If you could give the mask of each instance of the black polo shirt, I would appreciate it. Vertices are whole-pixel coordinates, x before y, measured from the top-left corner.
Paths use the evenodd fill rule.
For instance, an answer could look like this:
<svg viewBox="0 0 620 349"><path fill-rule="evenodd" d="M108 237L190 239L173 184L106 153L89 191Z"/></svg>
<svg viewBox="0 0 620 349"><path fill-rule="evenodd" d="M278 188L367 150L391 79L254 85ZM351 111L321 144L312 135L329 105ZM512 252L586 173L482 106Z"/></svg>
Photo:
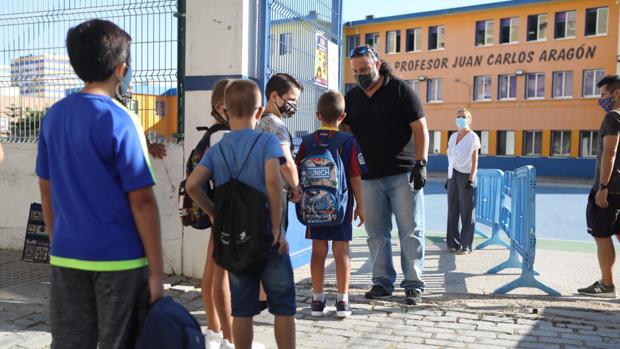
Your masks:
<svg viewBox="0 0 620 349"><path fill-rule="evenodd" d="M382 86L369 98L359 86L352 88L346 95L346 117L343 122L350 126L361 147L368 171L362 178L367 179L374 179L403 173L409 171L413 166L416 159L414 139L410 123L425 117L420 99L408 83L394 77L385 76Z"/></svg>

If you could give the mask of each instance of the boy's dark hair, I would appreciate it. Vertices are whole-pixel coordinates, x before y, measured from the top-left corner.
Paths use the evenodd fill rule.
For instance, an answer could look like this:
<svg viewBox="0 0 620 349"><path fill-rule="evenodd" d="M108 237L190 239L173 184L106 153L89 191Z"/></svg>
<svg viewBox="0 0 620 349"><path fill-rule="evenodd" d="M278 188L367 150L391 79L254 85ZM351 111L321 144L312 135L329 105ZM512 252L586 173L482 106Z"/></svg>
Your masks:
<svg viewBox="0 0 620 349"><path fill-rule="evenodd" d="M279 96L281 96L287 93L294 87L295 87L301 91L303 91L303 86L294 78L290 75L285 73L277 73L270 78L267 83L266 88L266 99L270 98L272 92L276 91Z"/></svg>
<svg viewBox="0 0 620 349"><path fill-rule="evenodd" d="M130 35L115 24L107 20L94 19L82 23L77 26L70 29L67 34L66 43L68 53L71 65L79 78L87 83L92 82L105 81L112 75L116 66L124 62L129 63L130 59L130 47L131 39Z"/></svg>
<svg viewBox="0 0 620 349"><path fill-rule="evenodd" d="M607 85L607 89L609 93L612 93L619 88L620 88L620 77L617 75L607 75L597 83L597 87L600 88Z"/></svg>
<svg viewBox="0 0 620 349"><path fill-rule="evenodd" d="M224 94L225 106L229 117L244 118L253 116L257 108L261 106L261 93L256 83L250 80L233 80L227 86Z"/></svg>
<svg viewBox="0 0 620 349"><path fill-rule="evenodd" d="M338 117L344 113L345 107L345 101L343 96L339 93L333 90L329 90L321 95L317 103L317 110L323 120L332 123L337 121Z"/></svg>

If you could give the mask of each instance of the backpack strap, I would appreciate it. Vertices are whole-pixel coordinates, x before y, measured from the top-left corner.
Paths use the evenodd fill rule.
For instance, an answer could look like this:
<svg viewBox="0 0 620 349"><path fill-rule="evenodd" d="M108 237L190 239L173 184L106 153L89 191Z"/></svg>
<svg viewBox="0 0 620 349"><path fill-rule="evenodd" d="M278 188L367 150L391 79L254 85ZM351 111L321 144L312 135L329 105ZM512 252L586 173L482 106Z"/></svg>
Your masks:
<svg viewBox="0 0 620 349"><path fill-rule="evenodd" d="M261 132L255 139L252 145L246 155L245 158L241 164L239 170L235 176L233 176L232 172L229 167L228 162L220 145L219 149L222 157L224 161L226 167L228 171L230 177L234 179L238 179L247 162L247 161L259 139L261 138L262 134Z"/></svg>

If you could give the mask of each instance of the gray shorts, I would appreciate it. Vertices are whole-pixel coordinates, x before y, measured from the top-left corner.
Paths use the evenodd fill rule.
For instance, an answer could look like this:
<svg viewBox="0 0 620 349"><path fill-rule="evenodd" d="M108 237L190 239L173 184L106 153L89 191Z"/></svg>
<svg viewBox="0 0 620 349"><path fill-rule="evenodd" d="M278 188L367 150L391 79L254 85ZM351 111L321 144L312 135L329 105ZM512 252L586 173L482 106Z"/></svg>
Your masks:
<svg viewBox="0 0 620 349"><path fill-rule="evenodd" d="M66 349L78 348L82 349L97 348L97 343L101 349L115 348L134 348L137 332L137 308L148 306L147 289L148 271L146 267L131 270L108 272L100 272L88 271L52 266L51 273L50 302L50 316L52 339L51 348Z"/></svg>

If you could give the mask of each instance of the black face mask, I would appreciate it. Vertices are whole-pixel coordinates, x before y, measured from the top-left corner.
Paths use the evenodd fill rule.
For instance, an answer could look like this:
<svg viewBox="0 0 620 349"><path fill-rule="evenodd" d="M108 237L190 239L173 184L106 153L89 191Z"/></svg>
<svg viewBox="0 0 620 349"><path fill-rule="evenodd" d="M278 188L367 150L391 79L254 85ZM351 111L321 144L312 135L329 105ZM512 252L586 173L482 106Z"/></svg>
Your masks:
<svg viewBox="0 0 620 349"><path fill-rule="evenodd" d="M297 111L297 106L287 100L280 97L284 102L282 106L278 106L278 109L280 113L283 118L289 118L293 116Z"/></svg>
<svg viewBox="0 0 620 349"><path fill-rule="evenodd" d="M373 69L367 74L359 74L354 76L357 83L363 90L370 88L377 80L377 72Z"/></svg>

